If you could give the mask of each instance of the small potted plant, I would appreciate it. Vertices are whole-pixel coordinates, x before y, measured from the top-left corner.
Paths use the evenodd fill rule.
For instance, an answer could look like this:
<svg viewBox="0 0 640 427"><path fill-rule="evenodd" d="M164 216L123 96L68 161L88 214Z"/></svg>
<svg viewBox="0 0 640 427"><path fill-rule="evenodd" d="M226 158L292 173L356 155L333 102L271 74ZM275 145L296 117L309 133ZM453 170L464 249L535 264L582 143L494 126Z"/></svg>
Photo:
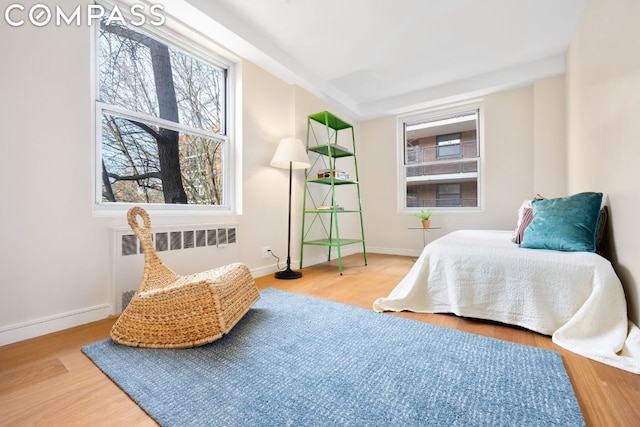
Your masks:
<svg viewBox="0 0 640 427"><path fill-rule="evenodd" d="M416 217L422 220L423 229L424 228L429 228L430 226L430 219L433 213L433 210L429 209L428 210L424 210L417 213L416 212Z"/></svg>

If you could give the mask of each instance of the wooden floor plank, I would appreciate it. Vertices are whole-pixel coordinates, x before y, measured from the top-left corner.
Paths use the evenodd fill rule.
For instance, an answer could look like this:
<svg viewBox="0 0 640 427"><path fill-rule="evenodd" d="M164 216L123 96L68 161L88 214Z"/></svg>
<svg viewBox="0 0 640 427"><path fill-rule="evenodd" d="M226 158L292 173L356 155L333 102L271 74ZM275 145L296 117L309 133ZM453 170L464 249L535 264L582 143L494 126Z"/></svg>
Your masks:
<svg viewBox="0 0 640 427"><path fill-rule="evenodd" d="M128 396L104 375L80 350L83 345L106 338L115 319L112 318L22 342L0 347L0 426L31 426L35 425L58 426L129 426L148 427L157 425ZM473 319L463 319L452 315L402 312L380 314L398 316L523 344L557 351L561 354L588 426L640 426L640 376L601 364L569 352L553 344L548 337L519 328ZM368 265L364 267L361 253L344 258L344 274L339 276L336 261L302 269L303 277L297 280L277 280L271 275L256 279L259 289L272 287L370 309L374 300L388 294L409 270L413 264L413 257L368 254Z"/></svg>

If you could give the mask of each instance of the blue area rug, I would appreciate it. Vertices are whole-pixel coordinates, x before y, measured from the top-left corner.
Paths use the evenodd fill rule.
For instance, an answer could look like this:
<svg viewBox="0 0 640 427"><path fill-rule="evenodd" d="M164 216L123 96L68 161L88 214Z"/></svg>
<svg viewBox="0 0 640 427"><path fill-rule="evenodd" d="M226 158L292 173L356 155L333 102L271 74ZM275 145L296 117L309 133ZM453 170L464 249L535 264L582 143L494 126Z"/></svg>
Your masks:
<svg viewBox="0 0 640 427"><path fill-rule="evenodd" d="M83 352L155 420L163 426L561 426L584 426L584 421L559 353L471 334L355 307L273 289L261 291L261 299L227 336L206 346L179 350L137 349L114 344L108 339L84 347Z"/></svg>

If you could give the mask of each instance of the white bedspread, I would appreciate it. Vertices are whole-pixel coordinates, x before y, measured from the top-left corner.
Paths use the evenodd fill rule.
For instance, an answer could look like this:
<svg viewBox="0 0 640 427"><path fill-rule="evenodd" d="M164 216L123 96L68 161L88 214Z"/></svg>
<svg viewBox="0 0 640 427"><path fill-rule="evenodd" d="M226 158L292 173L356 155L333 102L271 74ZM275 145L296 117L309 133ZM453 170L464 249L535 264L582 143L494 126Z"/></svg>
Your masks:
<svg viewBox="0 0 640 427"><path fill-rule="evenodd" d="M609 261L597 254L581 252L565 252L520 248L511 241L513 231L462 230L451 233L428 244L413 267L387 298L379 298L373 304L375 310L453 313L457 315L497 321L523 327L552 337L553 342L566 349L591 359L635 373L640 373L640 329L628 320L626 302L622 286Z"/></svg>

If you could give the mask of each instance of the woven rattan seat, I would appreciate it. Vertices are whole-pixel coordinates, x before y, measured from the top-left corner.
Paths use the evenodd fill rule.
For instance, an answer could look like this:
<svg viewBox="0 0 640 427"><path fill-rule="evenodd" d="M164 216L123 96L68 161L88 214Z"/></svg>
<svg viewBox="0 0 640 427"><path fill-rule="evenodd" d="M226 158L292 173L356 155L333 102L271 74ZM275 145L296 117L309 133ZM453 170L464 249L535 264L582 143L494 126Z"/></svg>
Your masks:
<svg viewBox="0 0 640 427"><path fill-rule="evenodd" d="M169 269L158 256L153 245L150 219L148 213L140 207L133 207L128 212L127 217L129 225L140 240L144 253L145 264L141 284L128 305L112 327L111 337L114 342L129 346L155 348L184 348L198 346L214 341L229 332L259 298L259 293L248 267L242 263L235 263L193 275L181 276ZM144 225L140 227L137 216L142 217Z"/></svg>

